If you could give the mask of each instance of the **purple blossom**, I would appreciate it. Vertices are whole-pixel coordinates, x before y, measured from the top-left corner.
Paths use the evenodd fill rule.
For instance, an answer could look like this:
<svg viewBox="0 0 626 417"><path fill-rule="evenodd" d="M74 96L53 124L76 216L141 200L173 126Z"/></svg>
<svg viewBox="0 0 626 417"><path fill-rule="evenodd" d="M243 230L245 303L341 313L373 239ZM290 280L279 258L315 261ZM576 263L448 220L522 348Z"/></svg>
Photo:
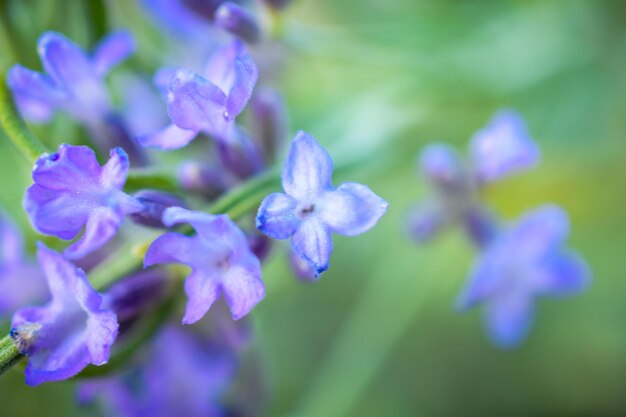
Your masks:
<svg viewBox="0 0 626 417"><path fill-rule="evenodd" d="M331 233L353 236L366 232L374 226L387 209L388 203L372 192L367 186L356 183L345 183L336 188L332 184L333 161L327 151L309 134L300 131L293 140L282 174L282 182L285 193L272 193L264 199L259 209L256 220L257 229L275 239L291 239L292 247L297 254L308 262L318 275L327 270L332 249Z"/></svg>
<svg viewBox="0 0 626 417"><path fill-rule="evenodd" d="M103 166L99 165L94 152L89 147L62 144L56 153L43 155L37 160L32 174L34 182L26 192L23 205L34 228L41 233L55 236L67 240L74 238L85 227L83 236L66 249L65 256L71 259L77 259L101 247L114 236L123 220L125 215L142 210L142 204L121 191L128 175L129 163L126 153L120 148L111 149L109 161Z"/></svg>
<svg viewBox="0 0 626 417"><path fill-rule="evenodd" d="M215 344L212 340L184 329L168 325L156 338L148 355L148 360L132 371L112 378L91 381L80 386L79 399L82 403L92 402L97 396L103 400L108 410L107 415L118 417L168 417L172 416L199 417L221 417L226 415L220 403L223 395L233 380L237 363L235 354Z"/></svg>
<svg viewBox="0 0 626 417"><path fill-rule="evenodd" d="M25 256L22 236L16 225L9 219L7 215L0 212L0 317L9 315L20 308L30 305L43 303L49 299L49 294L43 274L37 265Z"/></svg>
<svg viewBox="0 0 626 417"><path fill-rule="evenodd" d="M250 98L258 76L258 69L243 44L236 40L216 50L209 61L203 77L187 69L163 71L157 76L158 80L169 80L167 95L168 113L172 124L158 132L140 137L139 142L144 146L152 146L163 150L180 148L186 146L201 132L209 134L217 141L222 143L237 140L237 135L232 134L235 119L242 111Z"/></svg>
<svg viewBox="0 0 626 417"><path fill-rule="evenodd" d="M214 16L214 23L219 27L242 40L251 43L255 43L259 41L261 36L261 31L255 15L245 8L231 1L228 1L221 4L216 10Z"/></svg>
<svg viewBox="0 0 626 417"><path fill-rule="evenodd" d="M32 122L45 122L55 110L63 110L78 120L90 124L98 121L109 112L110 102L104 81L105 76L109 70L127 57L134 49L133 39L128 32L120 31L111 34L100 43L91 55L87 55L81 48L61 34L54 32L46 32L39 39L38 50L45 74L36 72L17 64L9 71L8 84L23 115Z"/></svg>
<svg viewBox="0 0 626 417"><path fill-rule="evenodd" d="M470 156L474 166L475 175L480 182L490 182L501 179L516 172L526 170L536 165L540 157L540 152L536 144L530 137L523 119L518 113L511 110L502 110L496 114L485 128L479 131L472 137L469 147Z"/></svg>
<svg viewBox="0 0 626 417"><path fill-rule="evenodd" d="M196 235L190 237L174 232L166 233L155 240L148 249L143 263L147 267L155 264L178 263L188 265L192 270L185 283L185 289L188 299L186 310L182 322L189 325L201 319L217 299L223 295L235 321L243 317L265 296L265 289L261 277L260 262L251 251L245 235L225 214L216 216L204 213L189 211L179 207L166 209L163 216L163 223L168 226L181 223L189 223L196 231Z"/></svg>
<svg viewBox="0 0 626 417"><path fill-rule="evenodd" d="M587 287L590 277L587 265L576 253L564 247L569 231L569 226L566 213L557 206L548 205L535 210L527 214L488 245L476 264L468 284L457 300L458 307L464 310L481 303L485 305L486 323L488 333L496 345L503 347L512 347L520 343L527 333L532 323L534 298L541 296L565 296L578 293Z"/></svg>
<svg viewBox="0 0 626 417"><path fill-rule="evenodd" d="M108 361L111 344L116 340L118 325L116 316L111 310L102 308L102 297L90 285L85 274L57 253L40 244L37 256L40 265L46 276L52 299L48 304L42 307L32 307L24 308L16 312L13 318L11 334L21 352L30 358L25 371L25 380L28 385L38 385L45 382L62 380L74 376L89 364L102 365Z"/></svg>

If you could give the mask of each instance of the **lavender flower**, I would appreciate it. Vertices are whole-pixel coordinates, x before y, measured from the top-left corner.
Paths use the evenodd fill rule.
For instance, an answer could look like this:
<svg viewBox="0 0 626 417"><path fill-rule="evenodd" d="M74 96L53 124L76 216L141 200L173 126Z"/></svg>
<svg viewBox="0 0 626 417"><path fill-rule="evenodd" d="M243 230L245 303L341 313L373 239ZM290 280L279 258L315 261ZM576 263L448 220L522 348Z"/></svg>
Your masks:
<svg viewBox="0 0 626 417"><path fill-rule="evenodd" d="M192 237L173 232L162 235L151 244L145 256L144 263L146 267L156 264L171 263L181 263L189 266L192 270L185 283L185 291L188 298L183 324L191 324L201 319L217 299L223 295L235 321L243 317L266 295L261 276L260 263L251 251L245 236L241 230L225 215L214 216L205 213L189 211L178 207L166 209L163 216L163 223L168 226L185 222L191 224L196 231L196 235Z"/></svg>
<svg viewBox="0 0 626 417"><path fill-rule="evenodd" d="M56 153L42 155L37 161L32 174L34 182L26 192L23 204L32 224L40 233L53 235L66 240L72 239L85 227L83 236L65 250L65 255L71 259L78 259L100 247L112 238L122 222L125 215L142 210L143 206L137 201L121 191L123 187L128 173L129 163L125 152L120 148L111 149L109 161L103 166L99 165L94 152L88 147L62 144Z"/></svg>
<svg viewBox="0 0 626 417"><path fill-rule="evenodd" d="M221 4L215 12L214 21L216 25L240 39L249 43L255 43L259 41L261 36L261 31L256 18L251 12L231 1L228 1Z"/></svg>
<svg viewBox="0 0 626 417"><path fill-rule="evenodd" d="M291 239L292 246L297 254L308 262L318 275L327 270L332 249L331 233L337 233L349 236L357 235L365 232L374 226L387 209L388 203L376 195L365 185L354 183L345 183L336 188L332 184L333 161L327 151L309 134L300 131L293 140L282 174L282 182L285 193L272 193L264 199L259 209L256 220L257 228L262 232L275 239Z"/></svg>
<svg viewBox="0 0 626 417"><path fill-rule="evenodd" d="M46 32L39 39L38 49L45 75L16 64L9 72L8 83L14 94L16 102L24 116L34 122L42 122L47 120L55 110L63 110L79 120L88 124L96 123L109 112L110 102L103 79L109 70L127 57L134 49L133 40L129 33L121 31L110 35L99 44L91 56L84 53L81 48L61 34L54 32Z"/></svg>
<svg viewBox="0 0 626 417"><path fill-rule="evenodd" d="M25 371L26 384L37 385L46 382L66 379L75 375L89 364L102 365L108 361L111 344L116 340L118 325L116 317L112 311L102 308L102 297L90 285L85 274L57 253L40 244L37 256L40 265L46 276L52 299L46 306L25 308L16 312L13 318L11 335L21 352L30 358Z"/></svg>
<svg viewBox="0 0 626 417"><path fill-rule="evenodd" d="M235 355L208 339L184 329L168 325L161 332L155 340L149 353L148 360L137 368L118 376L102 380L95 380L82 384L79 391L79 400L83 403L88 403L99 397L103 400L108 411L105 415L131 417L168 417L177 415L189 417L227 417L220 403L222 396L233 380L237 363Z"/></svg>
<svg viewBox="0 0 626 417"><path fill-rule="evenodd" d="M243 110L251 96L258 74L257 67L241 42L236 40L216 51L208 62L204 77L185 69L162 72L157 79L169 79L167 98L168 111L172 124L161 131L140 137L139 142L144 146L151 146L164 150L181 148L187 145L201 132L209 134L219 142L227 142L238 136L231 134L235 119Z"/></svg>
<svg viewBox="0 0 626 417"><path fill-rule="evenodd" d="M590 274L586 264L575 252L563 247L569 232L567 215L560 207L548 205L535 210L521 218L518 222L492 241L487 247L476 263L468 284L457 300L458 308L464 310L481 303L485 305L486 325L490 336L497 345L503 347L512 347L518 344L526 335L532 323L534 298L541 296L564 296L578 293L588 286Z"/></svg>
<svg viewBox="0 0 626 417"><path fill-rule="evenodd" d="M22 237L20 231L6 215L0 212L0 317L8 316L18 309L28 305L39 304L48 300L49 296L44 276L38 266L25 256Z"/></svg>

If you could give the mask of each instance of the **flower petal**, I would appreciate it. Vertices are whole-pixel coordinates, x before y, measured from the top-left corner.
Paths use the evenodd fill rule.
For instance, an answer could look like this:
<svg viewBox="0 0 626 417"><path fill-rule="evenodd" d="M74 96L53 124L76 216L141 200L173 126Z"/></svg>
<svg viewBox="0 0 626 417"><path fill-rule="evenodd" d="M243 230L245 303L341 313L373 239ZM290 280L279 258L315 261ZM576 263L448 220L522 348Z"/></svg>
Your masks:
<svg viewBox="0 0 626 417"><path fill-rule="evenodd" d="M36 162L32 175L35 183L50 190L71 190L75 189L86 190L90 188L93 184L94 179L100 175L101 169L93 150L85 146L74 146L63 143L55 154L43 154Z"/></svg>
<svg viewBox="0 0 626 417"><path fill-rule="evenodd" d="M272 193L263 200L259 208L256 219L256 226L258 230L274 239L288 239L295 231L301 221L296 217L295 212L297 201L285 194L279 193Z"/></svg>
<svg viewBox="0 0 626 417"><path fill-rule="evenodd" d="M303 258L315 269L317 276L328 269L330 256L332 252L333 246L330 232L324 224L317 218L311 218L301 223L298 229L294 234L291 241L294 251Z"/></svg>
<svg viewBox="0 0 626 417"><path fill-rule="evenodd" d="M323 192L332 188L331 180L333 168L333 163L332 159L326 150L310 135L303 131L299 131L292 141L288 156L282 172L282 182L285 192L289 195L300 201L314 198Z"/></svg>
<svg viewBox="0 0 626 417"><path fill-rule="evenodd" d="M543 257L546 253L560 246L566 239L569 233L569 222L567 214L564 210L555 205L545 205L524 215L512 228L509 233L507 238L510 246L516 252L516 257L528 260Z"/></svg>
<svg viewBox="0 0 626 417"><path fill-rule="evenodd" d="M256 257L250 256L245 265L238 265L229 269L226 275L222 280L222 287L225 299L234 320L238 320L248 314L265 296L265 288L261 276L261 270L260 263Z"/></svg>
<svg viewBox="0 0 626 417"><path fill-rule="evenodd" d="M519 114L510 110L505 110L497 113L485 128L476 133L471 140L469 147L471 157L473 161L476 174L481 181L488 182L497 180L519 171L527 170L538 163L540 156L540 152L535 142L530 138L523 120Z"/></svg>
<svg viewBox="0 0 626 417"><path fill-rule="evenodd" d="M221 288L219 284L219 280L214 276L206 275L204 271L195 271L185 279L185 290L188 300L184 316L182 320L182 324L192 324L200 320L208 311L221 294Z"/></svg>
<svg viewBox="0 0 626 417"><path fill-rule="evenodd" d="M162 150L178 149L186 146L197 136L198 132L193 130L182 129L172 123L164 129L160 131L149 134L139 136L137 140L139 144L145 147L155 147Z"/></svg>
<svg viewBox="0 0 626 417"><path fill-rule="evenodd" d="M113 237L119 228L123 220L123 214L110 209L102 207L94 209L89 215L85 228L84 235L65 250L64 255L69 259L79 259L101 247Z"/></svg>
<svg viewBox="0 0 626 417"><path fill-rule="evenodd" d="M501 297L492 301L487 305L486 316L486 324L489 335L494 343L501 348L514 348L525 338L531 326L533 319L533 307L531 299L524 295L516 294L506 297Z"/></svg>
<svg viewBox="0 0 626 417"><path fill-rule="evenodd" d="M541 294L553 296L567 296L579 293L584 290L589 286L591 278L591 273L588 265L577 253L570 251L550 256L544 265L544 270L539 274L536 284L536 288Z"/></svg>
<svg viewBox="0 0 626 417"><path fill-rule="evenodd" d="M46 73L62 88L68 91L75 91L75 86L79 85L88 80L92 80L97 77L90 61L83 51L74 43L64 36L59 33L53 32L46 32L39 38L38 49L41 60Z"/></svg>
<svg viewBox="0 0 626 417"><path fill-rule="evenodd" d="M121 190L123 188L127 178L130 164L129 161L128 156L122 148L118 147L110 150L110 160L102 167L101 180L102 185L106 187L116 188Z"/></svg>
<svg viewBox="0 0 626 417"><path fill-rule="evenodd" d="M168 113L173 123L180 128L195 131L205 131L213 135L222 136L228 131L228 124L225 116L227 99L225 94L215 85L189 70L178 70L171 82L168 97Z"/></svg>
<svg viewBox="0 0 626 417"><path fill-rule="evenodd" d="M170 232L162 235L152 242L147 251L144 257L144 267L148 267L156 264L171 263L176 263L189 264L192 260L194 241L192 238L175 232Z"/></svg>
<svg viewBox="0 0 626 417"><path fill-rule="evenodd" d="M358 235L367 231L375 225L385 212L388 207L388 203L373 192L367 186L357 183L344 183L338 187L336 191L331 191L324 194L321 204L320 213L321 218L331 231L340 234L350 236Z"/></svg>
<svg viewBox="0 0 626 417"><path fill-rule="evenodd" d="M56 107L65 96L64 92L56 88L51 79L47 76L29 69L17 64L10 69L7 79L7 83L17 100L25 99L29 101L34 101L52 107Z"/></svg>
<svg viewBox="0 0 626 417"><path fill-rule="evenodd" d="M95 51L92 58L95 71L98 75L103 76L114 67L124 60L134 52L135 46L134 40L130 32L124 30L120 30L110 34L100 42Z"/></svg>

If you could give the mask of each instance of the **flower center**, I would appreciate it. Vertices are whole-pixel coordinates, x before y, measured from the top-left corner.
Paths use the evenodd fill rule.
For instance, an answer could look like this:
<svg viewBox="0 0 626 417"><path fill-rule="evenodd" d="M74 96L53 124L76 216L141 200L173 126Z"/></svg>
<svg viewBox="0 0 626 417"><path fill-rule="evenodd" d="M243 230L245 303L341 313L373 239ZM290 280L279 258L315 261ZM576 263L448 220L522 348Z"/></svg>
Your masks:
<svg viewBox="0 0 626 417"><path fill-rule="evenodd" d="M315 204L311 203L307 203L307 204L302 205L298 208L297 213L300 218L304 218L308 216L315 211Z"/></svg>

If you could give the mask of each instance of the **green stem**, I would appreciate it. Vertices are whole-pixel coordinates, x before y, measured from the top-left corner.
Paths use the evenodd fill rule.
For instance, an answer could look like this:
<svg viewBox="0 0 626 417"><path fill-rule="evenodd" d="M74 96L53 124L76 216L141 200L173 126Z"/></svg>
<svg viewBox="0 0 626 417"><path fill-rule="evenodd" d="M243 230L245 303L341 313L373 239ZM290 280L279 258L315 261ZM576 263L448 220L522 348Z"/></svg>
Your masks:
<svg viewBox="0 0 626 417"><path fill-rule="evenodd" d="M9 335L8 335L1 339L0 340L0 375L4 374L4 373L23 358L23 355L19 351L17 347Z"/></svg>
<svg viewBox="0 0 626 417"><path fill-rule="evenodd" d="M47 151L45 146L33 135L27 127L19 114L13 101L11 93L7 85L6 74L4 71L0 71L0 126L5 133L7 137L19 150L29 163L34 164L38 157Z"/></svg>

